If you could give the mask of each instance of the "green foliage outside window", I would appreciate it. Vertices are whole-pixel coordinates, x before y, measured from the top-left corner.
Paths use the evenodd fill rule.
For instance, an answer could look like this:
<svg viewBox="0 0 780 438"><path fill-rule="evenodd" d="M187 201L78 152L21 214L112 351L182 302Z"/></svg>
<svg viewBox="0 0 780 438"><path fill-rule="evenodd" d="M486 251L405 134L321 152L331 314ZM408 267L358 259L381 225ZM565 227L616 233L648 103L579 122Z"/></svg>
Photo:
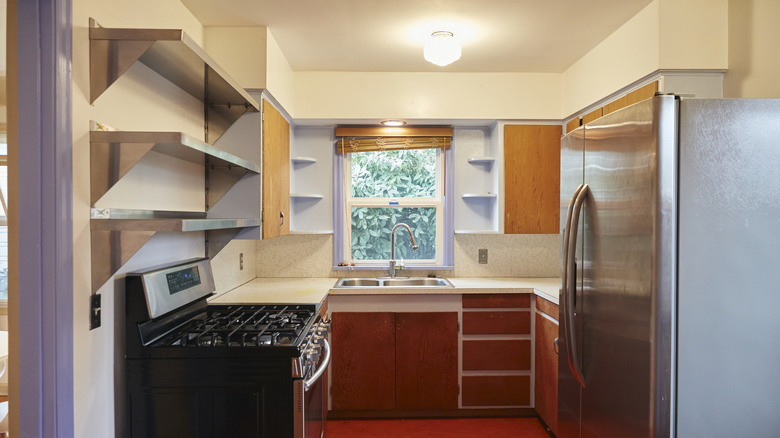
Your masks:
<svg viewBox="0 0 780 438"><path fill-rule="evenodd" d="M420 260L419 259L436 259L436 208L432 207L353 207L351 213L351 247L353 260L390 260L390 232L397 223L405 223L411 227L418 245L419 250L412 250L409 236L405 229L399 229L396 233L396 259ZM434 197L436 193L436 151L432 149L358 153L352 153L352 196L356 198L363 197L381 197L392 198L415 197Z"/></svg>

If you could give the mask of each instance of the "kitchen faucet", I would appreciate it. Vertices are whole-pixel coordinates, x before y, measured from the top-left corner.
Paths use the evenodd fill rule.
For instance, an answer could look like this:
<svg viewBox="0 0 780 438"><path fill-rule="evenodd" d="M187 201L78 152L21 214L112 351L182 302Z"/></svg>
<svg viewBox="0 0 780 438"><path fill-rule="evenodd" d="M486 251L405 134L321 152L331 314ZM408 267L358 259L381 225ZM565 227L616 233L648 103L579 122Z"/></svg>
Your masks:
<svg viewBox="0 0 780 438"><path fill-rule="evenodd" d="M400 227L406 228L409 233L412 245L412 250L417 250L418 246L415 241L412 231L409 226L405 223L397 223L393 228L391 232L391 254L389 262L389 278L395 278L396 274L396 270L404 270L404 261L397 262L395 259L395 234L396 230Z"/></svg>

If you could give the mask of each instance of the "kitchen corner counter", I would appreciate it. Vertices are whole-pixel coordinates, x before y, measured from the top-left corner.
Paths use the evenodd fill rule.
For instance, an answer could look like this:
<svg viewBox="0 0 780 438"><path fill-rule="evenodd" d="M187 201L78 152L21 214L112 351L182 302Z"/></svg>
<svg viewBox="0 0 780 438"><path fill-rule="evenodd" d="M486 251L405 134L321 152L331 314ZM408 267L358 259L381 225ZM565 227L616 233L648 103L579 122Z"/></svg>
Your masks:
<svg viewBox="0 0 780 438"><path fill-rule="evenodd" d="M334 278L256 278L246 283L211 299L209 303L219 304L321 304L327 296L329 291L338 279Z"/></svg>
<svg viewBox="0 0 780 438"><path fill-rule="evenodd" d="M434 295L457 294L493 294L516 293L529 293L538 295L558 305L558 291L561 281L557 278L494 278L490 277L468 278L451 277L447 278L455 287L421 287L363 288L359 287L335 288L330 289L330 295L380 295L384 296L395 295Z"/></svg>
<svg viewBox="0 0 780 438"><path fill-rule="evenodd" d="M210 302L216 304L321 304L328 295L340 296L359 295L379 295L383 296L402 295L431 295L529 293L538 295L558 305L558 290L561 281L557 278L454 278L448 278L454 287L379 288L333 288L339 278L257 278L211 299Z"/></svg>

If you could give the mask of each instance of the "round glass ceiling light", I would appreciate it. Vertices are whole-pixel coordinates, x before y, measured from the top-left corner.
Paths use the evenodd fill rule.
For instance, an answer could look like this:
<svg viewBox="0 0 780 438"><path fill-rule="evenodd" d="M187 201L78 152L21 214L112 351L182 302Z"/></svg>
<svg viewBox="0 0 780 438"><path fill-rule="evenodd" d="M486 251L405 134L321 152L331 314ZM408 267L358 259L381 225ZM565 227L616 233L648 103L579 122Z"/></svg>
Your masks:
<svg viewBox="0 0 780 438"><path fill-rule="evenodd" d="M446 31L437 31L432 33L424 48L424 58L428 61L439 66L445 66L461 58L461 49L452 32Z"/></svg>
<svg viewBox="0 0 780 438"><path fill-rule="evenodd" d="M381 121L381 124L385 126L394 127L402 126L406 125L406 122L401 120L383 120L385 121Z"/></svg>

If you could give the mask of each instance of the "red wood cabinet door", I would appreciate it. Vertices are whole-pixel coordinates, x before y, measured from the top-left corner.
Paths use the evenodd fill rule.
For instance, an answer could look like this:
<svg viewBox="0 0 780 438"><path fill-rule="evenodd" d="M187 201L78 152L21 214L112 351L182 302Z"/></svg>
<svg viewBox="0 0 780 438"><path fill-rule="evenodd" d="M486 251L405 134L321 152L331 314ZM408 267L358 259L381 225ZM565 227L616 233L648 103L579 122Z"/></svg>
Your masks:
<svg viewBox="0 0 780 438"><path fill-rule="evenodd" d="M396 313L396 409L458 409L458 318L456 312L436 312L434 313Z"/></svg>
<svg viewBox="0 0 780 438"><path fill-rule="evenodd" d="M536 333L535 354L535 379L534 392L535 410L557 437L558 431L557 425L558 411L558 357L554 349L554 341L558 334L558 325L537 312L535 324Z"/></svg>
<svg viewBox="0 0 780 438"><path fill-rule="evenodd" d="M390 410L395 408L395 340L394 313L390 312L333 312L332 317L331 341L333 351L331 364L332 410Z"/></svg>

